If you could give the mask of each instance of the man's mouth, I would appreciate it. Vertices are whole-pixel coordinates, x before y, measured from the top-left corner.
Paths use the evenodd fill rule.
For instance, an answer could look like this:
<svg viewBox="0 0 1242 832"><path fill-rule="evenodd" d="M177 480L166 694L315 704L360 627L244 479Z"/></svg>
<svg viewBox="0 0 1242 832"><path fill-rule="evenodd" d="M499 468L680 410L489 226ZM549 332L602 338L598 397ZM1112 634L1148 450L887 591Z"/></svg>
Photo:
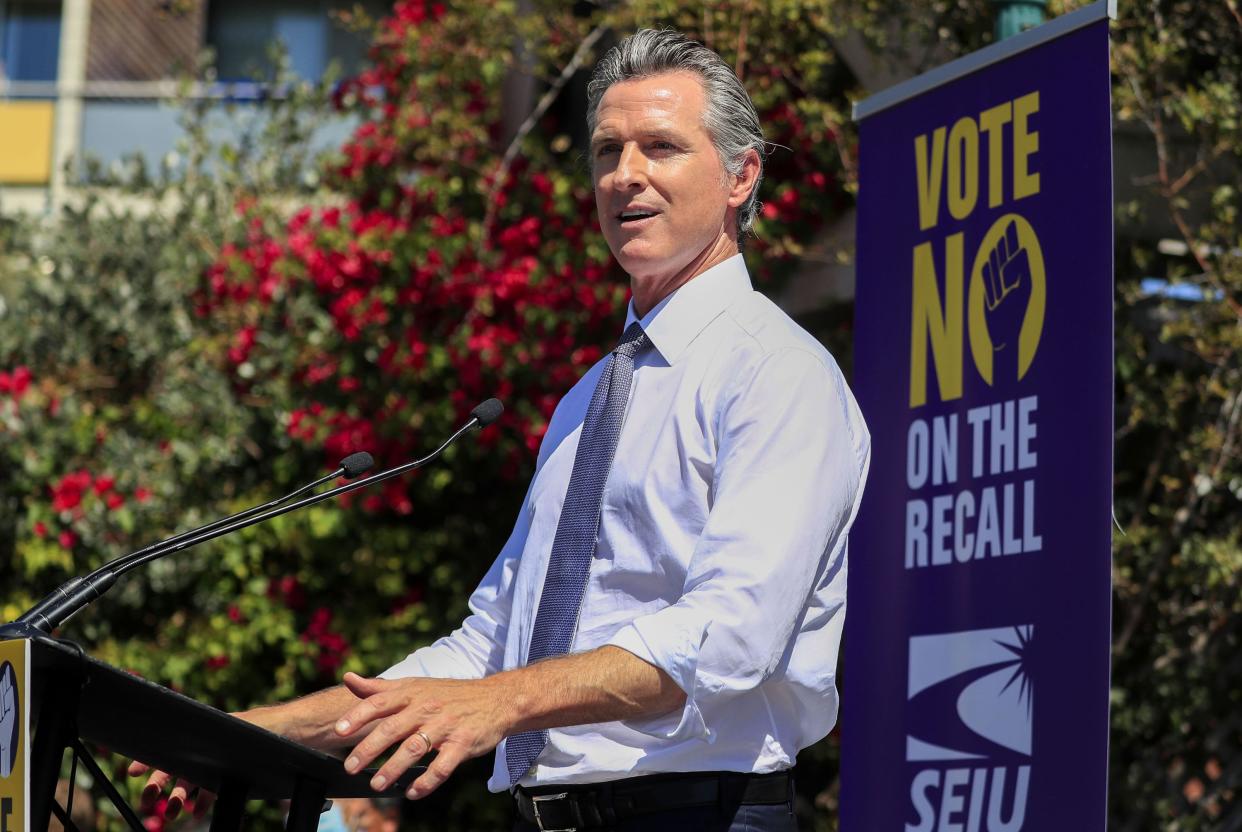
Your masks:
<svg viewBox="0 0 1242 832"><path fill-rule="evenodd" d="M638 209L621 211L617 215L618 222L623 226L636 223L654 216L659 212Z"/></svg>

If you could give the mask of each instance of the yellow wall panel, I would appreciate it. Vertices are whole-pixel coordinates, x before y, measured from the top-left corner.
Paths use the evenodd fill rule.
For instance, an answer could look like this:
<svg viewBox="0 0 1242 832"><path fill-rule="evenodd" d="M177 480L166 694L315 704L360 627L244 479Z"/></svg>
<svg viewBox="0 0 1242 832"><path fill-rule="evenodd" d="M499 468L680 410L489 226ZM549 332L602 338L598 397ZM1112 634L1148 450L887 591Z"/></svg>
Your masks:
<svg viewBox="0 0 1242 832"><path fill-rule="evenodd" d="M49 181L51 170L54 103L49 101L0 101L0 182L14 184L44 184Z"/></svg>

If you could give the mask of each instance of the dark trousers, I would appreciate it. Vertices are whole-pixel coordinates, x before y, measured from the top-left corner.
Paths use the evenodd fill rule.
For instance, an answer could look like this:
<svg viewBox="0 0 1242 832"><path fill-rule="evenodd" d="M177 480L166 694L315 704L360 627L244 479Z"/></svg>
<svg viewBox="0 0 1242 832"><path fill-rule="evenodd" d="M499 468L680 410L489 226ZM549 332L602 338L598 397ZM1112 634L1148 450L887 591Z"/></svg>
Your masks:
<svg viewBox="0 0 1242 832"><path fill-rule="evenodd" d="M798 828L791 804L744 805L724 807L715 806L695 807L648 813L632 817L609 828L609 832L796 832ZM513 832L537 832L538 827L519 819L513 828Z"/></svg>

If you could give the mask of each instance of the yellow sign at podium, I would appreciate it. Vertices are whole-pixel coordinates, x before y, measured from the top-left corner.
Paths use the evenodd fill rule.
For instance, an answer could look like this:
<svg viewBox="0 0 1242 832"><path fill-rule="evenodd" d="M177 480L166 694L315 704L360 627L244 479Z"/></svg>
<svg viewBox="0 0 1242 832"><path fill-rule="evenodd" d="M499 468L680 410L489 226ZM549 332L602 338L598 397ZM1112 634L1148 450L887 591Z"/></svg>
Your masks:
<svg viewBox="0 0 1242 832"><path fill-rule="evenodd" d="M0 641L0 832L29 832L28 806L29 802L29 693L30 642L26 640Z"/></svg>

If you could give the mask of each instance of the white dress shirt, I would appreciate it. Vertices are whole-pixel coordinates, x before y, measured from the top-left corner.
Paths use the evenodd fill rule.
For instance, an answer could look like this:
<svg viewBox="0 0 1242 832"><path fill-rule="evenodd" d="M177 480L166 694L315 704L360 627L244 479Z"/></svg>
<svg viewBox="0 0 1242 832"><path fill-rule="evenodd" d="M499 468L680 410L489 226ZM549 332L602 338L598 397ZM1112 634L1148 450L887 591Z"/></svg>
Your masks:
<svg viewBox="0 0 1242 832"><path fill-rule="evenodd" d="M870 440L864 421L836 363L821 345L752 287L740 254L692 279L640 320L652 344L637 355L627 414L603 497L599 534L572 651L616 645L664 670L687 694L684 708L658 717L551 729L548 744L520 784L586 783L659 772L721 770L763 773L792 767L798 751L828 734L837 718L836 665L845 609L847 532L856 514L869 464ZM386 679L413 676L470 679L525 665L545 574L586 411L606 357L589 370L557 406L539 452L537 468L510 538L470 599L471 614L456 632L412 654L382 674ZM510 787L502 742L489 788L497 792ZM636 319L631 305L626 327Z"/></svg>

